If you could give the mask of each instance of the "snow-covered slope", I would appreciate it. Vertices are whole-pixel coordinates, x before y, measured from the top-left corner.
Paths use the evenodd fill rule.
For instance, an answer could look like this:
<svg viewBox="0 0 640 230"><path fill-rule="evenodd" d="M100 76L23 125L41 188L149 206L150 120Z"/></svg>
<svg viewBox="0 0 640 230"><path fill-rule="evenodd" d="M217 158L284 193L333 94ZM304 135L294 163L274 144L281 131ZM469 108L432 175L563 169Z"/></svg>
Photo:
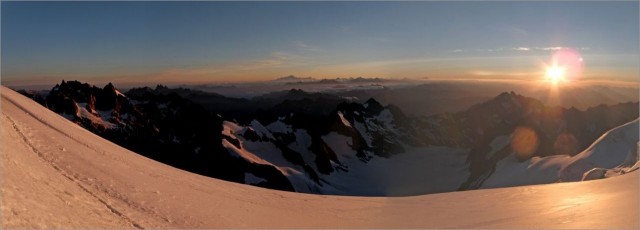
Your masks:
<svg viewBox="0 0 640 230"><path fill-rule="evenodd" d="M303 228L318 227L331 228L346 227L369 228L561 228L639 228L638 211L638 171L604 180L447 193L407 197L348 197L304 194L271 190L219 180L182 171L138 155L101 138L30 100L2 86L1 117L2 134L1 139L2 201L1 206L2 228L219 228L257 228Z"/></svg>
<svg viewBox="0 0 640 230"><path fill-rule="evenodd" d="M598 179L626 173L637 169L638 156L639 118L613 129L605 133L588 148L580 153L572 157L565 155L558 155L543 157L534 157L523 162L517 161L514 152L498 163L495 170L487 180L482 184L482 188L504 187L511 186L537 184L558 182L579 181L585 179Z"/></svg>
<svg viewBox="0 0 640 230"><path fill-rule="evenodd" d="M266 139L274 140L277 135L288 135L295 136L295 141L287 147L300 154L303 162L314 171L319 171L314 162L316 157L310 151L312 143L311 138L305 129L294 130L279 120L265 126L255 120L249 125L244 127L228 121L224 122L223 134L239 142L237 147L227 140L223 140L223 146L232 154L253 163L264 164L274 166L291 181L297 192L340 195L375 196L402 196L455 191L468 175L466 160L468 150L456 148L432 146L426 147L416 147L404 146L405 152L389 158L379 157L370 157L365 161L359 158L357 152L352 149L353 138L335 132L331 132L321 137L326 144L336 155L336 161L331 161L332 167L337 170L329 174L318 174L319 183L315 182L307 175L308 171L300 164L295 164L287 160L281 149L271 142L261 140ZM262 138L258 140L251 140L245 137L248 129L255 130L256 134ZM359 131L363 135L368 135L367 126L356 121L357 127L361 127ZM349 121L342 117L342 113L338 113L341 124L347 127L351 127ZM370 147L371 138L367 136L364 139Z"/></svg>

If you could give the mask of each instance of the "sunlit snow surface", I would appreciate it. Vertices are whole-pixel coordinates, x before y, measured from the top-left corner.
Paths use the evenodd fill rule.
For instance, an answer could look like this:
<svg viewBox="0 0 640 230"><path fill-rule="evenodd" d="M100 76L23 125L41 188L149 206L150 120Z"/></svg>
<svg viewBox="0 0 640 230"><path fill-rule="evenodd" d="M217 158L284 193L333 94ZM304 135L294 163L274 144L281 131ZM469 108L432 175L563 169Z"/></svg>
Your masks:
<svg viewBox="0 0 640 230"><path fill-rule="evenodd" d="M600 176L593 175L587 179L598 179L602 177L609 177L618 175L625 172L638 169L636 162L638 162L638 150L639 120L637 119L613 129L605 133L588 148L580 153L572 157L564 155L558 155L543 157L534 157L523 162L519 162L513 154L498 162L495 172L485 181L481 187L486 188L511 186L574 181L580 181L590 169L598 169L602 172Z"/></svg>
<svg viewBox="0 0 640 230"><path fill-rule="evenodd" d="M638 171L603 180L446 193L407 197L346 197L303 194L277 191L223 181L193 174L150 160L102 139L32 101L8 89L3 87L1 109L2 138L1 153L2 228L234 228L314 228L338 228L342 227L365 228L599 228L640 228L638 206Z"/></svg>

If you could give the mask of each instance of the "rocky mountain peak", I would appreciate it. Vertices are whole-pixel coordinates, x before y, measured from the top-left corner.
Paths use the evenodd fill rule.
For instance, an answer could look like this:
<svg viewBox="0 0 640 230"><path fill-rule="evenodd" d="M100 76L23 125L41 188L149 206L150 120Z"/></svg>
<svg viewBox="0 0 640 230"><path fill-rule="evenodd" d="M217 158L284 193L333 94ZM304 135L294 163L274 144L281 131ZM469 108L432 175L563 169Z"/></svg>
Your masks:
<svg viewBox="0 0 640 230"><path fill-rule="evenodd" d="M379 114L384 108L378 101L373 98L369 98L364 104L366 108L364 109L370 114Z"/></svg>

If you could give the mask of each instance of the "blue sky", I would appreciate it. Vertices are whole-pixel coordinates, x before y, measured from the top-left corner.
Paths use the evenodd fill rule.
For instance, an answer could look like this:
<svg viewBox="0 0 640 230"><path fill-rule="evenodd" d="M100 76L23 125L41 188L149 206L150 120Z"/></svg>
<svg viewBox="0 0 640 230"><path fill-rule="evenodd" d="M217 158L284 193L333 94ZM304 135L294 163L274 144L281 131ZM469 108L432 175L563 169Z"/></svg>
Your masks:
<svg viewBox="0 0 640 230"><path fill-rule="evenodd" d="M179 82L223 82L265 80L291 74L321 78L349 77L438 78L537 78L545 72L541 66L547 62L555 47L570 47L581 52L586 64L583 79L637 81L639 56L638 2L6 2L2 1L2 82L56 82L62 79Z"/></svg>

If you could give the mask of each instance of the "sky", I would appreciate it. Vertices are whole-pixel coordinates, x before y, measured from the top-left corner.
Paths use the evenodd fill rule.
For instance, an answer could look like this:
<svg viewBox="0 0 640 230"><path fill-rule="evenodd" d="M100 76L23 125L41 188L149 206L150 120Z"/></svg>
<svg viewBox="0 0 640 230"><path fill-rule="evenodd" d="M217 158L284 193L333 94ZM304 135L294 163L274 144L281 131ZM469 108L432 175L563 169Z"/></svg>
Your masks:
<svg viewBox="0 0 640 230"><path fill-rule="evenodd" d="M579 80L637 81L639 72L639 7L637 1L621 2L11 2L1 1L1 71L3 84L51 84L66 78L92 82L215 83L269 80L287 75L320 78L356 77L455 79L535 79L543 77L553 52L564 46L579 52L584 61L584 69Z"/></svg>

